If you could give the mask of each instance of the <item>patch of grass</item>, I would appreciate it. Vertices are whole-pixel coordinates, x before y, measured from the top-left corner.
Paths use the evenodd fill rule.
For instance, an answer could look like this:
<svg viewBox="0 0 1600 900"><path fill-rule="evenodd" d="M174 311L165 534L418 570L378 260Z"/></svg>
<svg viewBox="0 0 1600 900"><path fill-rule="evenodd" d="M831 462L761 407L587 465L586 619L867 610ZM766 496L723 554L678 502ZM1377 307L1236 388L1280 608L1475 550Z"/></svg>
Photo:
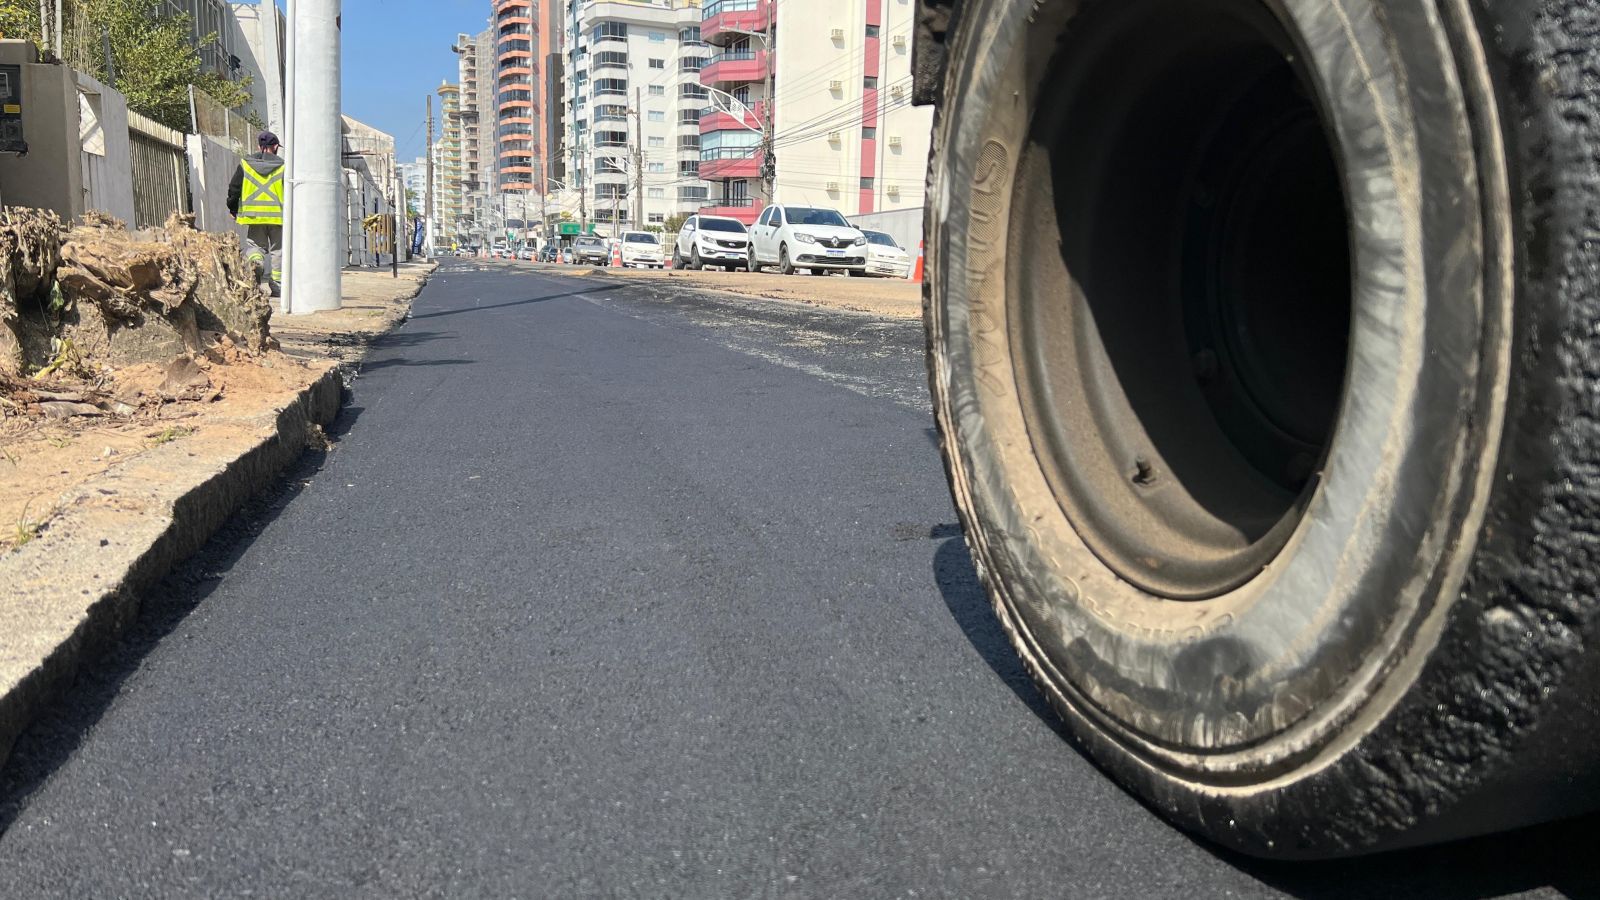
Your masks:
<svg viewBox="0 0 1600 900"><path fill-rule="evenodd" d="M150 436L147 446L154 447L163 445L195 433L195 428L184 426L170 426Z"/></svg>
<svg viewBox="0 0 1600 900"><path fill-rule="evenodd" d="M7 536L13 548L19 548L28 544L37 538L46 524L45 520L35 520L29 518L28 513L32 501L30 500L24 507L13 527L12 532Z"/></svg>

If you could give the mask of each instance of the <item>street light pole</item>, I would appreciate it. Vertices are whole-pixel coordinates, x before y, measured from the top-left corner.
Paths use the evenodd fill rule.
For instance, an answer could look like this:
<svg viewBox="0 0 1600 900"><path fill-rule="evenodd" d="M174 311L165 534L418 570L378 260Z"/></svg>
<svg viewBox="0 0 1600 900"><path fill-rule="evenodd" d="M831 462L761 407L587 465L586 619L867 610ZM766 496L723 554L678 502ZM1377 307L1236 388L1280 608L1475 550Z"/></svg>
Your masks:
<svg viewBox="0 0 1600 900"><path fill-rule="evenodd" d="M296 315L341 307L341 234L343 218L341 158L342 122L340 112L340 0L297 0L289 26L296 48L291 101L293 131L289 136L289 189L294 197L289 219L287 254L293 261L285 291L288 311Z"/></svg>

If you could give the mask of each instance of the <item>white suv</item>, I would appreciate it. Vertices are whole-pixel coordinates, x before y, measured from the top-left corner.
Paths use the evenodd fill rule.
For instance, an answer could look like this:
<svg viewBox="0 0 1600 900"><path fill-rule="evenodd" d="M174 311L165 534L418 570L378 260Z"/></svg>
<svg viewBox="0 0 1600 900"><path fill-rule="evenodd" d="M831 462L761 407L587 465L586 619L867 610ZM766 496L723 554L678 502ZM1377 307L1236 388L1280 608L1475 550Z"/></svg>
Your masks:
<svg viewBox="0 0 1600 900"><path fill-rule="evenodd" d="M796 269L808 269L814 275L825 275L831 271L866 272L867 239L861 231L852 227L837 210L799 206L777 205L766 208L752 229L749 269L756 272L762 265L776 264L783 274L793 274Z"/></svg>
<svg viewBox="0 0 1600 900"><path fill-rule="evenodd" d="M676 241L674 264L676 268L699 269L718 264L730 271L746 266L749 236L744 224L733 218L695 215L688 218L681 228Z"/></svg>
<svg viewBox="0 0 1600 900"><path fill-rule="evenodd" d="M649 232L637 231L623 231L619 236L621 251L621 261L624 268L635 266L650 268L663 268L665 262L661 242L657 235Z"/></svg>

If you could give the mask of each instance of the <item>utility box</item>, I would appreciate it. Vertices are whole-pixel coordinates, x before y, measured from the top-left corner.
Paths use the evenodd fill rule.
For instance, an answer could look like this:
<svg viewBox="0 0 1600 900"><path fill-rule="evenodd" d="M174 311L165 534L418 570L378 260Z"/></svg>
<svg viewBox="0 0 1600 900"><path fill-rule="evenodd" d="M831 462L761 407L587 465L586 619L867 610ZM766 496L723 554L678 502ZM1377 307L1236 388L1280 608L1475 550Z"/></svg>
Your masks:
<svg viewBox="0 0 1600 900"><path fill-rule="evenodd" d="M0 64L0 153L12 153L24 156L28 151L24 130L22 84L22 66L17 64Z"/></svg>

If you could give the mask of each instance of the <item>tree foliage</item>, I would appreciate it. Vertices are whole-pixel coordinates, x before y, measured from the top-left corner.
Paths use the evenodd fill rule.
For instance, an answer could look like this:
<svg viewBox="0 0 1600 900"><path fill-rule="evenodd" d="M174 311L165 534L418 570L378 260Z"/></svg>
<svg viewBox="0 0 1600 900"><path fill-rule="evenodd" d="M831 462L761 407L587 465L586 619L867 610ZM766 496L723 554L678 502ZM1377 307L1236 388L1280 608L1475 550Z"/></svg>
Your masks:
<svg viewBox="0 0 1600 900"><path fill-rule="evenodd" d="M205 67L198 47L191 44L191 25L187 16L169 16L160 0L68 0L64 5L63 33L66 46L60 54L69 65L115 87L126 96L130 108L175 129L190 129L188 90L190 84L231 110L250 101L249 78L236 81ZM38 3L26 0L0 0L0 32L9 38L40 39ZM199 42L206 47L218 41L213 33ZM111 68L107 67L108 44Z"/></svg>
<svg viewBox="0 0 1600 900"><path fill-rule="evenodd" d="M675 234L681 231L682 227L689 216L686 214L675 214L666 218L663 228L665 233L671 234Z"/></svg>

